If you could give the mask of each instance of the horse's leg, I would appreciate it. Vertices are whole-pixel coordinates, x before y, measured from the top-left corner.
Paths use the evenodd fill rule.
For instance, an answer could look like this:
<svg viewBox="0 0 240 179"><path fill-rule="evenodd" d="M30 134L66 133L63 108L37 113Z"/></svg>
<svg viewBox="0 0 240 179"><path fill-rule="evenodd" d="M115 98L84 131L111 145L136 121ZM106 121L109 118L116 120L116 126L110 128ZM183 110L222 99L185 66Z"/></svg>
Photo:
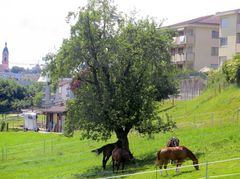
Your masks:
<svg viewBox="0 0 240 179"><path fill-rule="evenodd" d="M182 160L181 162L181 160L177 160L176 169L176 173L177 175L180 171L179 167L181 167Z"/></svg>
<svg viewBox="0 0 240 179"><path fill-rule="evenodd" d="M123 160L122 163L122 173L124 169L124 166L125 162Z"/></svg>
<svg viewBox="0 0 240 179"><path fill-rule="evenodd" d="M104 171L106 167L106 164L105 155L103 154L102 164Z"/></svg>
<svg viewBox="0 0 240 179"><path fill-rule="evenodd" d="M117 172L118 172L120 165L120 161L115 162L117 163Z"/></svg>
<svg viewBox="0 0 240 179"><path fill-rule="evenodd" d="M114 164L114 159L112 159L112 164L113 174L114 172L114 168L115 162Z"/></svg>
<svg viewBox="0 0 240 179"><path fill-rule="evenodd" d="M104 157L103 162L103 168L106 169L106 164L109 159L111 155L108 155Z"/></svg>
<svg viewBox="0 0 240 179"><path fill-rule="evenodd" d="M164 161L160 160L159 164L160 172L161 177L162 175L162 170L163 162Z"/></svg>
<svg viewBox="0 0 240 179"><path fill-rule="evenodd" d="M164 161L164 169L166 170L166 174L168 177L168 173L166 169L167 169L168 160Z"/></svg>

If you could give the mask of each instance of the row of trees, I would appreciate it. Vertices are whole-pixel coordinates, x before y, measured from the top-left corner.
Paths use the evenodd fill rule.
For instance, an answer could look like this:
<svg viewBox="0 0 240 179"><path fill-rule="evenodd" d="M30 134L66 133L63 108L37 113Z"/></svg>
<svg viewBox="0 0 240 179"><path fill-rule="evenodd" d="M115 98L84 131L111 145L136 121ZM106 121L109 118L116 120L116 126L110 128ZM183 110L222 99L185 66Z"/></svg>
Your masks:
<svg viewBox="0 0 240 179"><path fill-rule="evenodd" d="M41 102L41 99L43 94L42 89L42 85L39 83L35 83L29 86L25 87L19 84L15 81L14 80L0 79L0 114L4 114L11 112L18 112L23 108L28 108L34 106L39 106Z"/></svg>
<svg viewBox="0 0 240 179"><path fill-rule="evenodd" d="M68 103L67 129L65 131L72 135L73 129L81 129L83 137L95 139L109 139L114 131L118 139L122 140L124 146L128 148L128 132L133 129L141 133L150 135L155 132L170 130L175 124L171 121L163 121L156 112L156 101L160 101L168 97L168 95L176 93L176 83L174 77L174 69L170 62L171 57L170 52L172 41L173 32L166 29L161 28L162 22L158 23L152 19L148 18L144 19L136 19L135 15L128 16L121 14L110 0L89 0L87 5L75 13L69 13L68 19L71 24L71 34L70 38L64 40L60 49L57 54L49 54L45 57L47 65L45 71L50 74L53 84L60 78L68 76L74 77L72 89L74 89L75 98Z"/></svg>

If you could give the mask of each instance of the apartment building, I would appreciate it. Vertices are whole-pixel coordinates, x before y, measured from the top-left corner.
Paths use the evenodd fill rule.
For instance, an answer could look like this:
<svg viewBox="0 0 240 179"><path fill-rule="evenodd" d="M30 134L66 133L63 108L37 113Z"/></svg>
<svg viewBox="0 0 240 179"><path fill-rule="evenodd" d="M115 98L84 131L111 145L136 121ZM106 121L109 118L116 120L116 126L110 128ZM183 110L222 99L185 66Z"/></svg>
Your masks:
<svg viewBox="0 0 240 179"><path fill-rule="evenodd" d="M225 61L232 58L236 53L240 53L240 9L235 9L237 10L233 10L221 12L216 13L216 17L217 15L220 19L219 35L220 37L219 58L219 65L221 66L224 62Z"/></svg>
<svg viewBox="0 0 240 179"><path fill-rule="evenodd" d="M186 21L169 26L168 27L176 30L178 35L174 39L174 47L172 50L172 62L178 66L178 67L183 68L193 69L198 71L205 67L214 68L218 68L218 61L219 39L219 24L220 20L219 16L209 15Z"/></svg>

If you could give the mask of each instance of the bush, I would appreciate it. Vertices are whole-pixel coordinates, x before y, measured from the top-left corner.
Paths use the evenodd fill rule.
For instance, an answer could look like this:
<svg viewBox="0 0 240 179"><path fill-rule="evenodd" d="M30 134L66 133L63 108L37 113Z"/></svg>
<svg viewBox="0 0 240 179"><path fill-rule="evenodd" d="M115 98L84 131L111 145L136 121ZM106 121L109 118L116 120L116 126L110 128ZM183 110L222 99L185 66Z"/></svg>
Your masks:
<svg viewBox="0 0 240 179"><path fill-rule="evenodd" d="M233 83L238 83L236 84L240 85L240 54L238 54L234 56L232 60L228 60L224 63L222 67L222 71L224 75L226 80L228 81L226 82Z"/></svg>

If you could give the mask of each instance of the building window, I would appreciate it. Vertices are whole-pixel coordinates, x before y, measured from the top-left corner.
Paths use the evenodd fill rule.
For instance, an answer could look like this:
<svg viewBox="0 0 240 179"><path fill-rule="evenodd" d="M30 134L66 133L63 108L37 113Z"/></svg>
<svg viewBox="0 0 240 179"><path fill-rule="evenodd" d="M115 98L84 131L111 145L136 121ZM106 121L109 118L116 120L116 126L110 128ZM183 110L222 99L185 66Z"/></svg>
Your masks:
<svg viewBox="0 0 240 179"><path fill-rule="evenodd" d="M240 24L240 14L238 14L237 19L237 24Z"/></svg>
<svg viewBox="0 0 240 179"><path fill-rule="evenodd" d="M58 91L60 95L62 92L62 87L59 87Z"/></svg>
<svg viewBox="0 0 240 179"><path fill-rule="evenodd" d="M227 28L228 26L228 19L226 18L222 18L221 21L221 28Z"/></svg>
<svg viewBox="0 0 240 179"><path fill-rule="evenodd" d="M192 36L193 36L193 29L188 29L187 31L187 35Z"/></svg>
<svg viewBox="0 0 240 179"><path fill-rule="evenodd" d="M220 38L220 47L224 47L227 46L228 42L228 41L227 37L224 37Z"/></svg>
<svg viewBox="0 0 240 179"><path fill-rule="evenodd" d="M211 56L218 56L218 49L219 51L218 47L211 47Z"/></svg>
<svg viewBox="0 0 240 179"><path fill-rule="evenodd" d="M227 59L227 57L225 56L220 56L219 59L219 66L222 66L223 64Z"/></svg>
<svg viewBox="0 0 240 179"><path fill-rule="evenodd" d="M212 34L212 39L218 39L219 37L219 32L218 31L214 31L213 29Z"/></svg>
<svg viewBox="0 0 240 179"><path fill-rule="evenodd" d="M237 33L236 39L236 43L238 43L239 45L240 41L240 33Z"/></svg>

